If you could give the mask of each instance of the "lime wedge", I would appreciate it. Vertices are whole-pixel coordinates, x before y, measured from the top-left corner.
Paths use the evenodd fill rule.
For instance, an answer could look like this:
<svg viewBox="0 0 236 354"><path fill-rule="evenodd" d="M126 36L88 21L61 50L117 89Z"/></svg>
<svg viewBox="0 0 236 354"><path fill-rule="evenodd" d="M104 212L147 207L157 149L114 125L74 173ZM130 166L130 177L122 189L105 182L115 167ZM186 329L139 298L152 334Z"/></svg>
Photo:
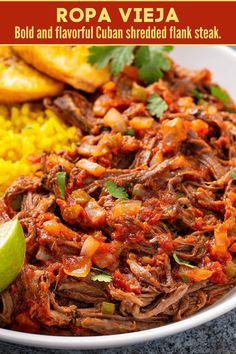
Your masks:
<svg viewBox="0 0 236 354"><path fill-rule="evenodd" d="M20 223L17 219L15 220L11 220L3 224L0 224L0 292L6 289L15 279L19 273L23 265L25 256L26 249L26 245L24 233Z"/></svg>

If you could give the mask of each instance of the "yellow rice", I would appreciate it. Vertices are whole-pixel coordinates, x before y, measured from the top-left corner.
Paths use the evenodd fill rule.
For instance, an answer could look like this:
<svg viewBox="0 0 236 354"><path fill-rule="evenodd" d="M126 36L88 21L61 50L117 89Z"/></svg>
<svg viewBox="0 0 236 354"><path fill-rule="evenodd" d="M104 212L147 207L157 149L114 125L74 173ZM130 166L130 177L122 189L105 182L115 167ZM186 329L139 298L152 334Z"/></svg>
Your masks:
<svg viewBox="0 0 236 354"><path fill-rule="evenodd" d="M26 103L22 105L7 107L0 104L0 195L4 192L9 185L20 175L29 175L34 172L39 167L29 161L29 156L36 156L40 154L44 151L59 151L63 149L69 150L73 149L78 138L75 127L69 127L65 124L52 112L48 110L44 110L35 104L30 104Z"/></svg>

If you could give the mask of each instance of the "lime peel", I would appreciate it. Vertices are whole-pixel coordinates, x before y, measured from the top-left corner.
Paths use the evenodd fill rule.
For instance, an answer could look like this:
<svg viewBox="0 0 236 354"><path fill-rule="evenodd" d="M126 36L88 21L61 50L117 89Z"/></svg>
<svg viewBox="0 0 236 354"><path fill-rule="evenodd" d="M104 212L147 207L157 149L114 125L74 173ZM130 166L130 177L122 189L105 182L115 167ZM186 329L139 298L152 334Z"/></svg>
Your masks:
<svg viewBox="0 0 236 354"><path fill-rule="evenodd" d="M24 233L21 225L18 219L14 219L16 220L11 220L0 225L0 292L6 289L15 279L21 270L24 262L26 250L26 243Z"/></svg>

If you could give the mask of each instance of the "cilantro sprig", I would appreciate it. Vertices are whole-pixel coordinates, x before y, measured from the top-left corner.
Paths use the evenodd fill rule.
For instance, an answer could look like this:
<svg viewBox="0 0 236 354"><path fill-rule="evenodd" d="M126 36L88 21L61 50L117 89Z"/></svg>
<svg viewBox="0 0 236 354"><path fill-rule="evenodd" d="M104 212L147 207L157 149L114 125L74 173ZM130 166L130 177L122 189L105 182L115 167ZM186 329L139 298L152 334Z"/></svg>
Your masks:
<svg viewBox="0 0 236 354"><path fill-rule="evenodd" d="M165 71L168 71L171 67L171 62L165 52L169 52L174 48L171 46L143 46L139 47L131 46L90 46L89 51L88 62L91 64L96 65L96 67L100 69L108 65L110 72L111 70L112 75L116 75L124 69L128 65L134 64L138 69L139 78L146 84L150 84L154 82L162 77Z"/></svg>
<svg viewBox="0 0 236 354"><path fill-rule="evenodd" d="M102 274L93 275L91 278L92 281L107 282L111 282L112 280L112 276L110 274L106 273L100 273Z"/></svg>
<svg viewBox="0 0 236 354"><path fill-rule="evenodd" d="M129 199L129 197L127 193L123 187L118 187L113 181L109 180L110 181L106 181L105 184L108 190L109 194L118 199Z"/></svg>
<svg viewBox="0 0 236 354"><path fill-rule="evenodd" d="M168 107L166 103L161 97L156 94L154 94L149 98L147 108L153 117L154 116L155 116L159 118L167 109Z"/></svg>
<svg viewBox="0 0 236 354"><path fill-rule="evenodd" d="M66 176L66 172L57 172L56 177L56 179L60 195L63 200L65 197L65 190Z"/></svg>
<svg viewBox="0 0 236 354"><path fill-rule="evenodd" d="M100 274L96 274L91 277L92 282L93 281L106 282L111 282L112 280L112 275L98 268L92 267L92 270L98 271L99 273Z"/></svg>
<svg viewBox="0 0 236 354"><path fill-rule="evenodd" d="M189 281L189 279L187 275L183 274L181 277L183 282L186 283L190 282Z"/></svg>
<svg viewBox="0 0 236 354"><path fill-rule="evenodd" d="M197 99L198 100L202 99L201 98L201 92L199 90L195 89L193 89L192 92L193 97Z"/></svg>
<svg viewBox="0 0 236 354"><path fill-rule="evenodd" d="M226 105L229 101L229 97L226 91L220 87L215 85L214 85L210 87L211 95L215 97Z"/></svg>
<svg viewBox="0 0 236 354"><path fill-rule="evenodd" d="M233 169L230 174L233 180L236 180L236 169Z"/></svg>
<svg viewBox="0 0 236 354"><path fill-rule="evenodd" d="M135 130L132 128L127 128L125 132L125 135L131 136L135 136Z"/></svg>
<svg viewBox="0 0 236 354"><path fill-rule="evenodd" d="M174 48L171 46L166 47L162 46L143 46L138 48L135 58L134 64L137 66L139 74L139 78L144 81L145 84L150 84L154 82L163 77L163 72L168 71L171 67L171 62L169 58L163 52L169 52Z"/></svg>
<svg viewBox="0 0 236 354"><path fill-rule="evenodd" d="M112 75L116 75L123 70L126 65L130 65L134 59L134 53L133 55L134 46L89 46L89 53L88 62L91 64L96 64L97 69L100 69L108 65Z"/></svg>
<svg viewBox="0 0 236 354"><path fill-rule="evenodd" d="M177 256L176 252L173 252L173 257L176 263L180 265L184 265L191 268L196 268L196 266L190 264L188 261L182 260Z"/></svg>

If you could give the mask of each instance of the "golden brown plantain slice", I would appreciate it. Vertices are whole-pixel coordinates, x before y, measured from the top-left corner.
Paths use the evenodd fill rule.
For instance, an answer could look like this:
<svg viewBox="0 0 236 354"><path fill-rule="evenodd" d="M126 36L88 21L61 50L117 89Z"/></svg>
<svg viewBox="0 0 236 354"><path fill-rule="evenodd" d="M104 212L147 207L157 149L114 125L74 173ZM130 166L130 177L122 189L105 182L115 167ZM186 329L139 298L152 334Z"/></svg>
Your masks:
<svg viewBox="0 0 236 354"><path fill-rule="evenodd" d="M41 99L45 97L58 95L64 88L64 84L54 80L34 69L14 54L9 46L0 46L0 103L17 103Z"/></svg>
<svg viewBox="0 0 236 354"><path fill-rule="evenodd" d="M98 70L93 66L87 63L88 50L88 46L66 46L13 46L13 50L24 60L32 65L39 70L58 80L69 84L75 88L83 90L87 92L93 92L97 88L109 80L109 72L107 68Z"/></svg>

